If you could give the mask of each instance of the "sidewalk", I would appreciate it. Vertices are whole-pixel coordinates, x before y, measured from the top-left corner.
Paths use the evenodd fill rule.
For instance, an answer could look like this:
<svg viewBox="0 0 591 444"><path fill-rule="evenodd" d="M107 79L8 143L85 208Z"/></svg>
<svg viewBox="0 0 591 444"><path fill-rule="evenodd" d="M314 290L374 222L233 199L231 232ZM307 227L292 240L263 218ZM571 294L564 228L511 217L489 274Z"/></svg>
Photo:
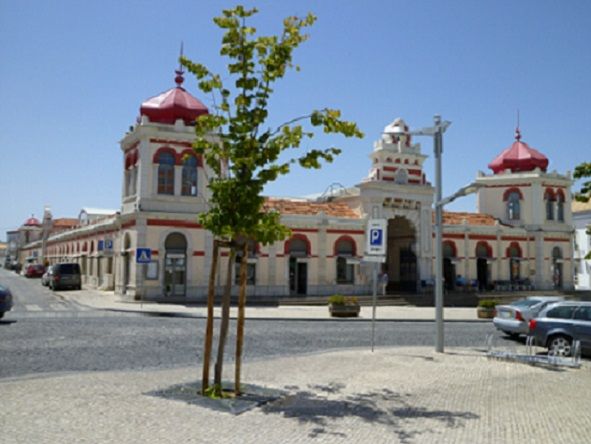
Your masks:
<svg viewBox="0 0 591 444"><path fill-rule="evenodd" d="M105 310L190 317L206 317L207 313L206 307L194 307L177 304L169 304L153 302L125 301L112 292L87 289L79 291L58 292L59 296L66 300L71 300L88 307ZM246 317L251 319L311 320L335 320L329 314L327 306L290 306L268 307L246 306ZM435 311L434 307L390 306L378 306L376 310L376 320L385 321L434 321ZM444 308L444 320L449 321L476 322L491 322L491 320L477 318L476 309L468 307ZM359 318L345 318L349 321L367 321L372 319L372 307L362 306ZM220 310L217 306L214 312L217 318L220 314ZM231 311L232 318L236 318L236 311L234 307Z"/></svg>
<svg viewBox="0 0 591 444"><path fill-rule="evenodd" d="M155 393L181 384L188 385L199 379L199 366L169 370L87 373L5 379L0 381L2 405L2 443L60 444L79 443L368 443L521 443L525 442L588 443L591 426L591 369L586 362L581 369L549 370L517 363L487 360L482 351L470 349L450 349L444 354L437 354L428 347L379 348L373 353L365 349L346 350L247 362L243 366L243 382L285 392L279 399L237 415L216 410L193 403L159 396ZM234 375L228 363L225 375Z"/></svg>

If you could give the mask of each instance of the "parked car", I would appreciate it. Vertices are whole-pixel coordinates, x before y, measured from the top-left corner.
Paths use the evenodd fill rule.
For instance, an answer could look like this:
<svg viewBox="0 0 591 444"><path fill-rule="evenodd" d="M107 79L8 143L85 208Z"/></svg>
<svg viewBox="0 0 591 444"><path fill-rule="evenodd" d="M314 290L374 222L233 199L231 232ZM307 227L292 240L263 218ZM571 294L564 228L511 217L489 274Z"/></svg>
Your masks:
<svg viewBox="0 0 591 444"><path fill-rule="evenodd" d="M81 273L79 264L75 263L59 263L53 265L51 273L49 276L49 287L53 290L68 288L79 290L81 289Z"/></svg>
<svg viewBox="0 0 591 444"><path fill-rule="evenodd" d="M552 303L564 300L564 298L559 296L532 296L515 301L509 304L496 306L496 313L493 319L493 323L497 329L511 336L515 337L523 334L527 335L529 331L529 321L534 318L546 307Z"/></svg>
<svg viewBox="0 0 591 444"><path fill-rule="evenodd" d="M41 278L41 284L44 286L49 286L50 275L51 275L53 266L49 265L51 266L48 266Z"/></svg>
<svg viewBox="0 0 591 444"><path fill-rule="evenodd" d="M5 312L12 310L13 300L12 295L8 287L4 286L0 284L0 318L4 317Z"/></svg>
<svg viewBox="0 0 591 444"><path fill-rule="evenodd" d="M561 356L570 356L572 352L573 340L580 340L581 348L582 353L591 355L591 302L571 301L564 301L549 306L540 313L539 316L529 322L530 335L534 336L536 345L548 348L549 352Z"/></svg>
<svg viewBox="0 0 591 444"><path fill-rule="evenodd" d="M38 278L42 277L45 271L45 267L43 265L39 264L30 264L26 266L24 273L25 277L30 278Z"/></svg>

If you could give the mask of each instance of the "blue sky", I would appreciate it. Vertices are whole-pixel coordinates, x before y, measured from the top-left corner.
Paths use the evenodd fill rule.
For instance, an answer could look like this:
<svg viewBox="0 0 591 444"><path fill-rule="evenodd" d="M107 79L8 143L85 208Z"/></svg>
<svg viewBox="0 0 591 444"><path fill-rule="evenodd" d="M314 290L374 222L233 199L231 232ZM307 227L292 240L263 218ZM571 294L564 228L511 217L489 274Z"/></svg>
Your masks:
<svg viewBox="0 0 591 444"><path fill-rule="evenodd" d="M444 196L473 180L479 169L488 172L487 164L513 141L517 108L520 112L523 140L550 158L549 169L565 173L579 163L591 160L591 1L450 1L283 1L242 2L261 10L252 22L263 35L279 32L282 17L314 12L319 18L310 31L311 37L294 55L303 71L290 73L277 86L270 110L272 122L281 122L324 106L340 108L345 118L355 120L366 134L364 140L318 137L309 147L338 146L344 150L338 160L319 171L296 170L266 189L268 195L299 196L321 192L334 182L347 186L356 184L369 172L369 155L384 126L400 116L413 128L431 125L434 113L454 122L445 135L443 173ZM4 239L6 230L17 228L32 213L39 217L45 204L51 206L55 217L76 217L82 207L119 208L123 161L118 142L136 118L142 101L172 87L181 40L187 56L223 74L225 62L219 55L221 33L211 20L223 9L238 3L223 1L16 1L0 0L0 239ZM429 180L434 181L431 139L421 139L423 153L430 155L425 170ZM468 198L453 203L448 209L474 211L474 199ZM211 100L198 92L195 81L187 76L185 87L209 106Z"/></svg>

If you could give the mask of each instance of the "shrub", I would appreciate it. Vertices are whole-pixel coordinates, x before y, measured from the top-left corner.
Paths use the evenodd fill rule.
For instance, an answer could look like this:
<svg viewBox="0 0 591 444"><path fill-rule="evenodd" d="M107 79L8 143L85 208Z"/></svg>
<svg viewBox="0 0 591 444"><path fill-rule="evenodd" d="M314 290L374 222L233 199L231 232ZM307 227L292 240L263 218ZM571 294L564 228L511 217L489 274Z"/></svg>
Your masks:
<svg viewBox="0 0 591 444"><path fill-rule="evenodd" d="M358 304L358 300L356 297L352 296L348 296L348 297L341 295L333 295L328 298L328 303L334 305L356 305Z"/></svg>
<svg viewBox="0 0 591 444"><path fill-rule="evenodd" d="M495 308L496 304L497 306L497 301L490 299L481 299L478 304L479 307L486 308Z"/></svg>

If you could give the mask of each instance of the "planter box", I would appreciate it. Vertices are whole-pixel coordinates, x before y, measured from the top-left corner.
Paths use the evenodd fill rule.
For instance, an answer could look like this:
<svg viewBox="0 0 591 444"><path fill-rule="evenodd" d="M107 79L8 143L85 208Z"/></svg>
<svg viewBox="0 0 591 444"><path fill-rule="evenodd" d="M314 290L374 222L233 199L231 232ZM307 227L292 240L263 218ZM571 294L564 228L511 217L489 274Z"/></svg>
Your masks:
<svg viewBox="0 0 591 444"><path fill-rule="evenodd" d="M340 304L329 304L329 312L332 317L358 317L360 310L360 306L357 304L348 304L344 305Z"/></svg>
<svg viewBox="0 0 591 444"><path fill-rule="evenodd" d="M495 308L479 307L477 307L477 317L480 318L490 319L494 318L496 312Z"/></svg>

